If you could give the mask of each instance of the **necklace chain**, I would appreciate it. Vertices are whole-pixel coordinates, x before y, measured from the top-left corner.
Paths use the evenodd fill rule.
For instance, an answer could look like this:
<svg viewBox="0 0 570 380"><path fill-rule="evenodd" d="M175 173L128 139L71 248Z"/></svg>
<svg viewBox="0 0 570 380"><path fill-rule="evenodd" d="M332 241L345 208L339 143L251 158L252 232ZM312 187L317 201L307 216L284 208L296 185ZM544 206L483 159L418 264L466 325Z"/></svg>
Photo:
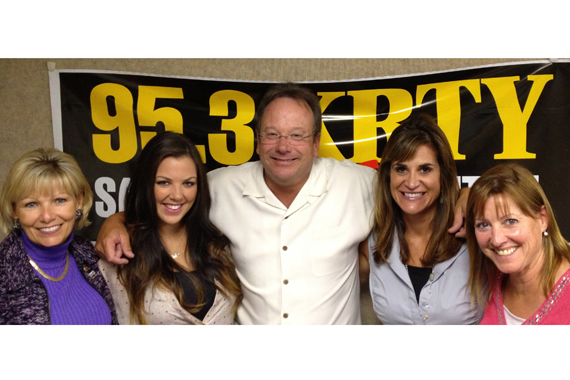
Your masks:
<svg viewBox="0 0 570 380"><path fill-rule="evenodd" d="M181 253L177 251L173 252L167 251L172 258L176 260L177 259L186 252L187 248L185 245Z"/></svg>
<svg viewBox="0 0 570 380"><path fill-rule="evenodd" d="M177 259L186 252L187 248L187 241L183 247L183 248L182 252L177 251L173 252L171 252L167 249L166 249L166 245L165 248L166 250L169 254L172 258L176 260Z"/></svg>
<svg viewBox="0 0 570 380"><path fill-rule="evenodd" d="M40 269L38 265L28 256L29 260L30 263L35 270L41 275L45 278L51 281L57 282L63 279L66 275L68 271L69 265L69 253L67 253L66 258L66 263L65 268L62 274L57 278L52 277L48 275Z"/></svg>

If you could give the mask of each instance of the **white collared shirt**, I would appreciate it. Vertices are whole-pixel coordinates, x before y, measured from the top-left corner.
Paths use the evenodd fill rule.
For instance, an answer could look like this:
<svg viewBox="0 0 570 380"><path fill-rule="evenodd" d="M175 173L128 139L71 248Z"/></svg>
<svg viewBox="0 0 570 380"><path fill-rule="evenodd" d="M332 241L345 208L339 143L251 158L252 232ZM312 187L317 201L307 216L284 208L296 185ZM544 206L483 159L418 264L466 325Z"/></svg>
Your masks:
<svg viewBox="0 0 570 380"><path fill-rule="evenodd" d="M309 178L289 208L285 207L268 188L263 178L263 167L259 161L215 170L208 174L212 198L211 221L231 240L231 251L241 283L244 297L237 311L237 321L242 324L360 324L360 293L358 263L358 243L366 239L371 228L373 203L373 184L374 170L346 160L340 162L331 158L315 158Z"/></svg>

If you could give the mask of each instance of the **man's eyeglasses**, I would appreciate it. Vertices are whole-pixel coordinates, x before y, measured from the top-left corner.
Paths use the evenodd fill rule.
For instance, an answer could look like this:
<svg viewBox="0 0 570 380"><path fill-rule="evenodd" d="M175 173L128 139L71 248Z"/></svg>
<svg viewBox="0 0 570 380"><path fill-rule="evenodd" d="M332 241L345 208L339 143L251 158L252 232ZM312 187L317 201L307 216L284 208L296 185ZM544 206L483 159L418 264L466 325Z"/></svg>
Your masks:
<svg viewBox="0 0 570 380"><path fill-rule="evenodd" d="M304 144L304 140L313 136L314 135L310 135L304 136L300 134L296 133L289 135L281 135L275 132L264 132L259 134L261 143L266 144L276 144L281 137L285 138L292 145L300 145Z"/></svg>

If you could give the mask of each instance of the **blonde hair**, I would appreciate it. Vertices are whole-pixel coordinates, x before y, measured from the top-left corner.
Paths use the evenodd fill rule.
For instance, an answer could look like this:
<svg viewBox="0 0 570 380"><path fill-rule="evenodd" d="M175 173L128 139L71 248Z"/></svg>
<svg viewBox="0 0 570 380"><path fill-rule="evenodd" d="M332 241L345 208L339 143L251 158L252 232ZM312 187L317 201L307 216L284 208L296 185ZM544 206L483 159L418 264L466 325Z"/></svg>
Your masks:
<svg viewBox="0 0 570 380"><path fill-rule="evenodd" d="M536 218L544 205L546 212L548 223L547 231L549 235L542 238L542 242L545 258L541 273L541 284L544 294L548 294L554 285L556 272L564 260L570 261L570 248L560 231L550 204L541 186L527 169L517 164L502 164L494 167L486 172L475 182L470 191L467 205L466 228L466 234L470 257L470 267L469 282L471 289L472 299L484 305L490 297L490 290L497 272L497 268L491 260L485 256L478 245L475 233L475 220L483 215L486 202L492 196L497 196L503 200L502 207L506 207L505 199L510 199L527 217Z"/></svg>
<svg viewBox="0 0 570 380"><path fill-rule="evenodd" d="M15 204L31 194L46 194L58 187L65 190L68 194L83 201L82 208L83 214L80 220L76 222L76 227L81 228L90 225L87 217L93 202L93 195L89 184L76 161L72 156L52 148L40 148L26 153L15 162L10 169L4 183L0 203L0 226L5 233L10 233L13 229Z"/></svg>

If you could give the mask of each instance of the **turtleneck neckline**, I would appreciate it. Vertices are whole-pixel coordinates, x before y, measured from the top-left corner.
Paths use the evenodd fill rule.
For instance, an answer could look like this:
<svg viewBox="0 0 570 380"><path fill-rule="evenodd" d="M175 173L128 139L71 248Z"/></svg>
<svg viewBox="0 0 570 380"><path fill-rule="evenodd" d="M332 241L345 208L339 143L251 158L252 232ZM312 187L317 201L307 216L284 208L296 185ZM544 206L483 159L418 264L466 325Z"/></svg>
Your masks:
<svg viewBox="0 0 570 380"><path fill-rule="evenodd" d="M42 264L50 266L53 265L58 266L65 262L69 244L73 238L73 230L68 238L68 239L61 244L49 247L48 247L32 242L22 229L22 241L27 254L33 260L39 265Z"/></svg>

